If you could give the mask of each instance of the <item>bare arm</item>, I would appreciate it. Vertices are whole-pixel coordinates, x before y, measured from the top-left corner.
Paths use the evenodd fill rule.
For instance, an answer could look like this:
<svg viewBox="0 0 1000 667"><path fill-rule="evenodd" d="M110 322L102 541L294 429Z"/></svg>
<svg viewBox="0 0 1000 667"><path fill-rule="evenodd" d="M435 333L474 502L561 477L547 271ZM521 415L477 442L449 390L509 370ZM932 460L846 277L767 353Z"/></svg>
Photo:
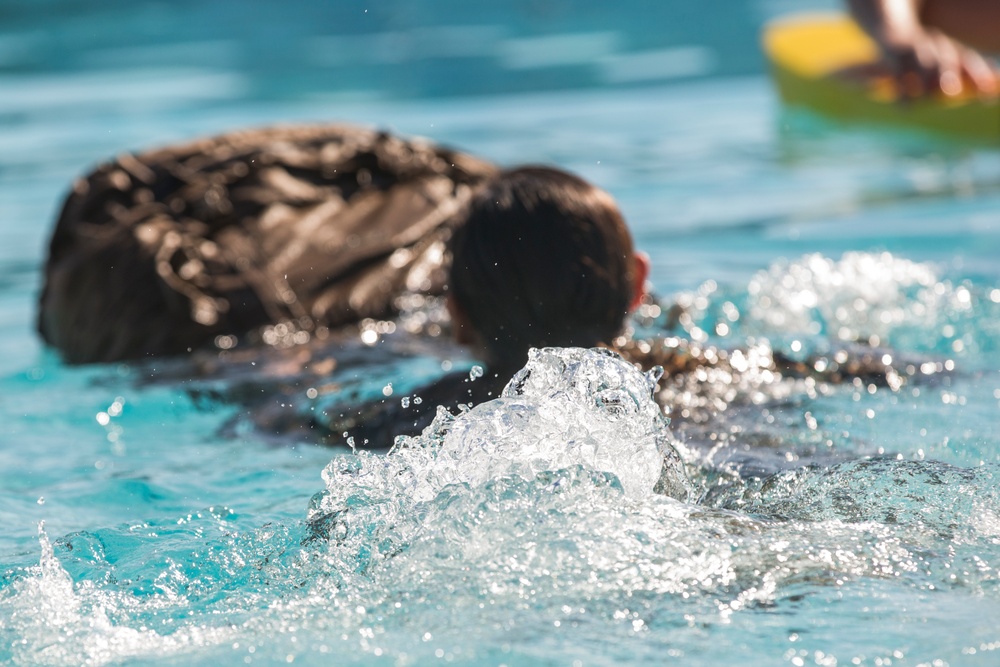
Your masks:
<svg viewBox="0 0 1000 667"><path fill-rule="evenodd" d="M906 97L915 97L939 93L954 95L966 89L986 95L994 95L1000 92L1000 75L972 45L990 49L1000 45L1000 0L847 0L853 16L879 46L885 63Z"/></svg>

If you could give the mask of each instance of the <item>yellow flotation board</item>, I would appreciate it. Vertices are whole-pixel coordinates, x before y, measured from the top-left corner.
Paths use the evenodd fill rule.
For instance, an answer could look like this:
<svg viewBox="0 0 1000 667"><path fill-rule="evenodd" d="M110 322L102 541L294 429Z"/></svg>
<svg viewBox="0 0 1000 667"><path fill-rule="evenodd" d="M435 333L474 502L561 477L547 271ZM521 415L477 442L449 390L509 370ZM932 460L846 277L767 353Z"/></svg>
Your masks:
<svg viewBox="0 0 1000 667"><path fill-rule="evenodd" d="M939 133L992 143L1000 143L1000 97L983 99L971 94L952 97L939 96L927 99L900 101L896 85L888 76L860 75L867 71L875 71L879 58L877 46L850 17L842 13L797 15L776 20L765 28L763 42L781 98L789 105L805 107L834 118L924 129Z"/></svg>

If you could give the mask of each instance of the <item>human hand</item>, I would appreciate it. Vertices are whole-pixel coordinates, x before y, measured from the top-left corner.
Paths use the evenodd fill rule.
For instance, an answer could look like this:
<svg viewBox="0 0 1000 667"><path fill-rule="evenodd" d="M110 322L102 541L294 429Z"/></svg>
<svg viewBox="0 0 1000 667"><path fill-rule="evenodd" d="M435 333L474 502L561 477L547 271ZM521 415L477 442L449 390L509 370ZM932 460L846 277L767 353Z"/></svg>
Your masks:
<svg viewBox="0 0 1000 667"><path fill-rule="evenodd" d="M889 73L896 83L902 99L910 99L935 95L956 96L962 93L990 97L1000 94L1000 73L977 51L955 40L936 29L913 25L910 30L897 34L874 35Z"/></svg>
<svg viewBox="0 0 1000 667"><path fill-rule="evenodd" d="M896 82L901 98L909 99L939 94L955 96L963 93L984 96L1000 95L1000 75L981 53L923 21L921 15L928 0L846 0L854 17L877 44L882 56L882 63ZM969 18L982 14L981 7L975 12L966 11L961 21L951 20L952 29L962 28L965 34L969 34ZM951 0L947 7L953 10L958 8L956 0ZM940 14L945 6L938 2L934 7ZM987 21L995 20L989 15L981 19Z"/></svg>

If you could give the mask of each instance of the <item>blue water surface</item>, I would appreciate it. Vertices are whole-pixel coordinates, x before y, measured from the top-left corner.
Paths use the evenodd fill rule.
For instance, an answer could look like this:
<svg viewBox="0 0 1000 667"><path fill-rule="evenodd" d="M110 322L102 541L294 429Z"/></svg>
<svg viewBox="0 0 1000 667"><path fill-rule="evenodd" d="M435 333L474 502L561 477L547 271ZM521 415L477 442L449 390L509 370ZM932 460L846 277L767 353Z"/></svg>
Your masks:
<svg viewBox="0 0 1000 667"><path fill-rule="evenodd" d="M996 665L1000 650L1000 150L892 130L845 127L780 107L757 44L764 21L792 9L836 7L835 2L762 0L469 3L443 0L303 2L0 0L0 664L353 664L588 665L634 664L781 665ZM689 306L683 337L739 350L767 344L794 357L860 338L942 372L894 390L860 381L843 385L703 383L739 396L719 413L716 446L681 442L694 491L691 501L625 494L617 481L584 466L447 486L418 499L379 476L380 460L257 431L235 405L196 403L173 361L69 367L34 334L35 307L51 224L73 179L109 156L239 127L344 120L432 138L502 163L545 162L576 171L614 194L653 265L652 282L661 298ZM448 363L472 364L443 346L416 357L388 348L421 349L398 336L375 346L365 370L340 367L338 381L416 387ZM351 511L328 525L315 520L331 493Z"/></svg>

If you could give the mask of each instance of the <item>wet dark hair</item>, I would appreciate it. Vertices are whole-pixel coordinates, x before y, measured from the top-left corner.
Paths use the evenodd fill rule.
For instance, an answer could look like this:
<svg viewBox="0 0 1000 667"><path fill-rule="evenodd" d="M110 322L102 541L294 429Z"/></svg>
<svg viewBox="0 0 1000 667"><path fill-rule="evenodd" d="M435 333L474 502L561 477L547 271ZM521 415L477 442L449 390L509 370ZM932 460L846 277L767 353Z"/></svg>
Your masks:
<svg viewBox="0 0 1000 667"><path fill-rule="evenodd" d="M634 253L632 240L624 220L611 195L570 173L547 167L530 166L504 171L490 179L472 198L464 224L459 225L451 241L452 261L448 288L484 344L491 364L502 368L523 366L529 347L556 346L591 346L612 340L620 332L633 297Z"/></svg>

